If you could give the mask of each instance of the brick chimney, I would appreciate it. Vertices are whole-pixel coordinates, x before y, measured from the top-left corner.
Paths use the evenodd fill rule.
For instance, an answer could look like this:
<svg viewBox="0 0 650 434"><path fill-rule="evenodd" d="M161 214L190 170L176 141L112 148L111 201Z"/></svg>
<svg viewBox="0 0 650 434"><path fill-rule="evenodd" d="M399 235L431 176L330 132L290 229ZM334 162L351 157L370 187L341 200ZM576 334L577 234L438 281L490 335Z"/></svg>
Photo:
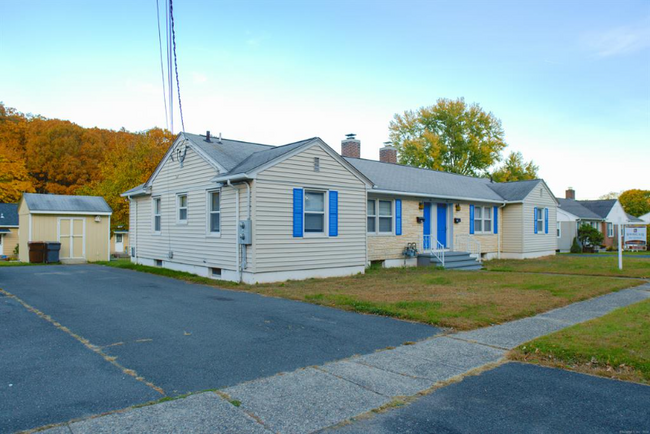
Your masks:
<svg viewBox="0 0 650 434"><path fill-rule="evenodd" d="M346 134L346 138L342 140L341 145L341 154L343 157L360 158L360 140L356 139L356 134Z"/></svg>
<svg viewBox="0 0 650 434"><path fill-rule="evenodd" d="M572 187L568 187L568 188L565 192L565 198L568 199L574 199L575 201L575 191Z"/></svg>
<svg viewBox="0 0 650 434"><path fill-rule="evenodd" d="M380 161L388 163L397 163L397 149L393 146L391 142L385 142L384 145L380 150Z"/></svg>

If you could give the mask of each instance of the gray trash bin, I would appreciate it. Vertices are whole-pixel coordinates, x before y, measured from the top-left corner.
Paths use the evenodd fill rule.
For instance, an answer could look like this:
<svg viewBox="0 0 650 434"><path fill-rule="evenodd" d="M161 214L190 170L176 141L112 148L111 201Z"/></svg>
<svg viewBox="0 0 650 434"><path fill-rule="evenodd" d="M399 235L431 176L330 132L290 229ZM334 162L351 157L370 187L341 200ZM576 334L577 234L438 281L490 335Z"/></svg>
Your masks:
<svg viewBox="0 0 650 434"><path fill-rule="evenodd" d="M61 242L46 242L46 263L54 263L59 262L59 255L61 247Z"/></svg>

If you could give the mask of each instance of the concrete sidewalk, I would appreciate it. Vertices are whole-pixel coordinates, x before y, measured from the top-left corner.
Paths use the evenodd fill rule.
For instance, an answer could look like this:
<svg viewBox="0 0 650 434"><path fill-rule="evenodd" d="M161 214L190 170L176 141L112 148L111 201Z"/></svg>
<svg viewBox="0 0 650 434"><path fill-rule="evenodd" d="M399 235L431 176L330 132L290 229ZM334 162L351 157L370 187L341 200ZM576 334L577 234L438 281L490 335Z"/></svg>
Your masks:
<svg viewBox="0 0 650 434"><path fill-rule="evenodd" d="M532 317L504 324L472 331L439 336L413 344L290 372L244 383L215 392L199 393L186 398L66 424L44 431L50 434L70 434L115 432L130 433L152 432L239 433L311 433L337 424L391 403L397 397L412 396L478 368L500 361L508 350L530 340L575 324L599 317L616 309L650 298L650 282L640 286L577 303Z"/></svg>

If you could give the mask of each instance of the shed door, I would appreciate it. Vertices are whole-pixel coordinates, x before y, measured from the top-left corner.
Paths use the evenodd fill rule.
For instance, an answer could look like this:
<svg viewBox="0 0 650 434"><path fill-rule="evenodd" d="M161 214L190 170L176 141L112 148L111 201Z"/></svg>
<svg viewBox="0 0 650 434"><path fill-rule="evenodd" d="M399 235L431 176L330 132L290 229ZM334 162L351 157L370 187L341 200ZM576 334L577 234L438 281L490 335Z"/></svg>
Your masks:
<svg viewBox="0 0 650 434"><path fill-rule="evenodd" d="M81 218L59 218L59 242L61 242L61 248L60 257L70 259L85 259L85 219Z"/></svg>

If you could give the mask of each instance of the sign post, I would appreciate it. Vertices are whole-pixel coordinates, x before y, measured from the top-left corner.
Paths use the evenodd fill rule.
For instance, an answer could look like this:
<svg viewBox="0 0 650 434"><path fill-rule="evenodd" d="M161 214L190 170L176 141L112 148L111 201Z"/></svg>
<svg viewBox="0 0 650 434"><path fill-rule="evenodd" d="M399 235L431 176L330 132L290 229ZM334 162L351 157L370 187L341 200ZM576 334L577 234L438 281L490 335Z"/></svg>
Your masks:
<svg viewBox="0 0 650 434"><path fill-rule="evenodd" d="M617 226L618 230L618 266L621 271L623 268L623 261L622 257L623 257L622 253L623 249L622 236L622 224L618 224Z"/></svg>

